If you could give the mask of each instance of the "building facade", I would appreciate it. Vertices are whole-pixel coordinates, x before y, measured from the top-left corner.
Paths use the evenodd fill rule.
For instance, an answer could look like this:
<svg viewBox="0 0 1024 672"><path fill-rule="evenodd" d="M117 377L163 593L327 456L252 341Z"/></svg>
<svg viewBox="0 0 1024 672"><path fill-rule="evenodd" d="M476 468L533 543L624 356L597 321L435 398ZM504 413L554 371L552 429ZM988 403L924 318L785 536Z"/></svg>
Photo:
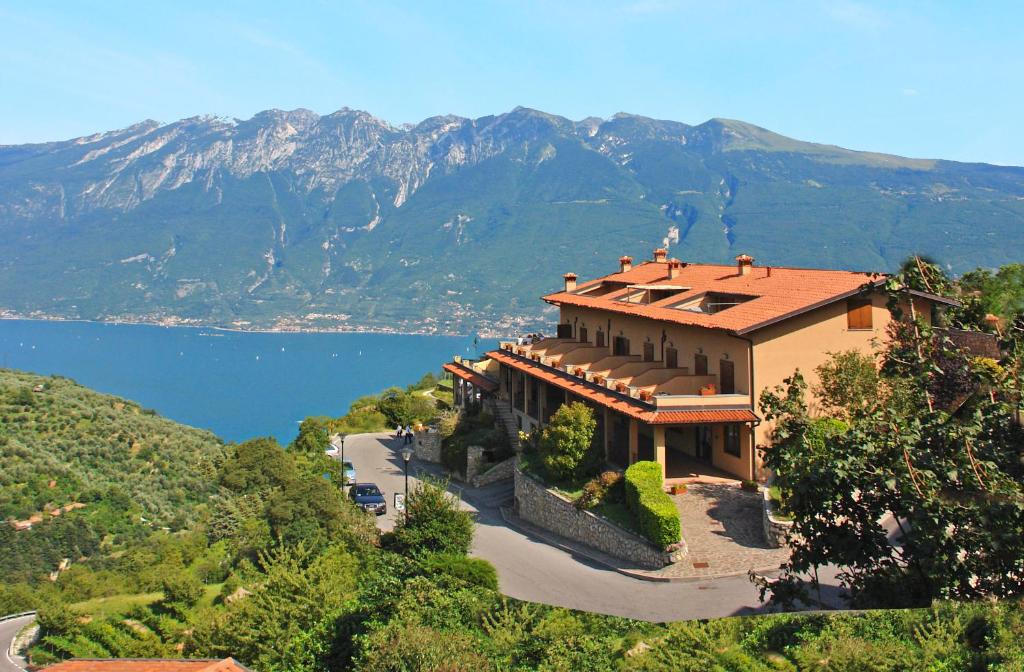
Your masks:
<svg viewBox="0 0 1024 672"><path fill-rule="evenodd" d="M446 366L455 375L457 400L490 395L513 412L524 431L545 424L561 404L579 400L593 407L598 425L595 440L610 464L624 467L640 459L660 462L667 481L702 473L744 479L763 479L759 453L770 446L770 428L758 415L758 397L799 369L813 389L816 368L836 352L854 350L871 353L883 342L890 319L883 275L843 271L755 266L753 259L742 254L733 266L682 263L658 249L651 261L634 266L630 257L621 257L618 272L581 284L571 272L563 276L564 288L542 298L560 309L556 337L505 342L478 362L459 362ZM905 307L928 318L948 300L912 291Z"/></svg>

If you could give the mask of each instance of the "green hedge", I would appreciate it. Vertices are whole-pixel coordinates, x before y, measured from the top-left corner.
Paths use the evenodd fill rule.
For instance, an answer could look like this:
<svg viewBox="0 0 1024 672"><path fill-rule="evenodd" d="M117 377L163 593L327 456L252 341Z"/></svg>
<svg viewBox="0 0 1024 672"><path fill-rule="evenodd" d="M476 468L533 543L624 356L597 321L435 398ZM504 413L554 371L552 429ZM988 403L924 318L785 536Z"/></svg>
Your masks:
<svg viewBox="0 0 1024 672"><path fill-rule="evenodd" d="M681 527L678 511L673 500L664 492L661 467L657 462L641 461L630 466L625 473L626 502L635 515L642 534L660 548L665 548L680 541L681 537Z"/></svg>

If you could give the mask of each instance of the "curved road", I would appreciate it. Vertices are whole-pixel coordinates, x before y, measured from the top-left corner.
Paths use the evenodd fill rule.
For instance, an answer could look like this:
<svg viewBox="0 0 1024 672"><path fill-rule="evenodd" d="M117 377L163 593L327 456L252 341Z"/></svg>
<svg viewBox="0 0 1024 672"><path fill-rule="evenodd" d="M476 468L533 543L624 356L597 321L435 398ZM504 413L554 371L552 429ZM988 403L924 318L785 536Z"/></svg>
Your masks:
<svg viewBox="0 0 1024 672"><path fill-rule="evenodd" d="M757 591L746 576L673 583L657 583L631 578L533 538L507 525L501 516L498 506L501 502L493 496L498 485L463 493L467 508L475 511L477 524L472 553L491 562L497 568L501 591L510 597L576 609L653 621L696 619L748 614L763 610ZM363 434L346 437L345 457L353 462L359 482L374 482L383 490L388 501L389 513L379 521L382 528L389 529L394 523L393 494L404 489L401 444L390 434ZM410 464L410 488L421 467L415 461Z"/></svg>
<svg viewBox="0 0 1024 672"><path fill-rule="evenodd" d="M14 639L23 628L34 620L35 616L34 614L0 622L0 672L24 672L24 661L20 658L16 657L12 659L10 655L10 648Z"/></svg>

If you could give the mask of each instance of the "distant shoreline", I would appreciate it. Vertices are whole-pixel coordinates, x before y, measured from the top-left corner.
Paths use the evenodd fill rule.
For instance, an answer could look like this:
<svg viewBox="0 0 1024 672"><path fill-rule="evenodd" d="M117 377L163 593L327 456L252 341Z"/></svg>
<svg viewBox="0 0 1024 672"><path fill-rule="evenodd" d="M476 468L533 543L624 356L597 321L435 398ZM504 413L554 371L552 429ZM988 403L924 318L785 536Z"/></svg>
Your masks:
<svg viewBox="0 0 1024 672"><path fill-rule="evenodd" d="M406 331L388 328L358 327L319 328L315 327L291 328L274 328L262 327L256 328L232 327L202 323L190 323L117 319L91 319L54 316L25 316L7 312L0 314L0 320L15 321L66 322L111 325L144 326L172 328L204 329L240 333L291 334L379 334L384 335L462 337L468 338L471 334L454 332ZM501 338L501 336L484 336L478 333L477 336L484 338Z"/></svg>

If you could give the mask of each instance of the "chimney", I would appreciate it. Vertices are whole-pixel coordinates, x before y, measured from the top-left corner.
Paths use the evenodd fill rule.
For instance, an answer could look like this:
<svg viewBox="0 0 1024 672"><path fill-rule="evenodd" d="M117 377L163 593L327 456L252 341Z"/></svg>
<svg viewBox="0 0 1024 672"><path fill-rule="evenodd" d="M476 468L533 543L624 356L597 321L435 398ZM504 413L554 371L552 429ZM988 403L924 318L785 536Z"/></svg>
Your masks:
<svg viewBox="0 0 1024 672"><path fill-rule="evenodd" d="M665 262L667 255L667 250L664 248L659 248L654 250L653 257L653 262Z"/></svg>
<svg viewBox="0 0 1024 672"><path fill-rule="evenodd" d="M668 279L675 279L679 274L681 270L682 266L682 262L680 260L672 258L668 263Z"/></svg>
<svg viewBox="0 0 1024 672"><path fill-rule="evenodd" d="M632 267L632 263L633 259L629 256L623 256L619 258L620 268L620 272L624 273L630 271Z"/></svg>
<svg viewBox="0 0 1024 672"><path fill-rule="evenodd" d="M744 254L736 257L737 267L738 265L738 274L742 276L746 276L750 274L753 266L754 259L748 255Z"/></svg>
<svg viewBox="0 0 1024 672"><path fill-rule="evenodd" d="M577 285L577 275L571 272L563 275L564 281L564 292L570 292L575 290Z"/></svg>

